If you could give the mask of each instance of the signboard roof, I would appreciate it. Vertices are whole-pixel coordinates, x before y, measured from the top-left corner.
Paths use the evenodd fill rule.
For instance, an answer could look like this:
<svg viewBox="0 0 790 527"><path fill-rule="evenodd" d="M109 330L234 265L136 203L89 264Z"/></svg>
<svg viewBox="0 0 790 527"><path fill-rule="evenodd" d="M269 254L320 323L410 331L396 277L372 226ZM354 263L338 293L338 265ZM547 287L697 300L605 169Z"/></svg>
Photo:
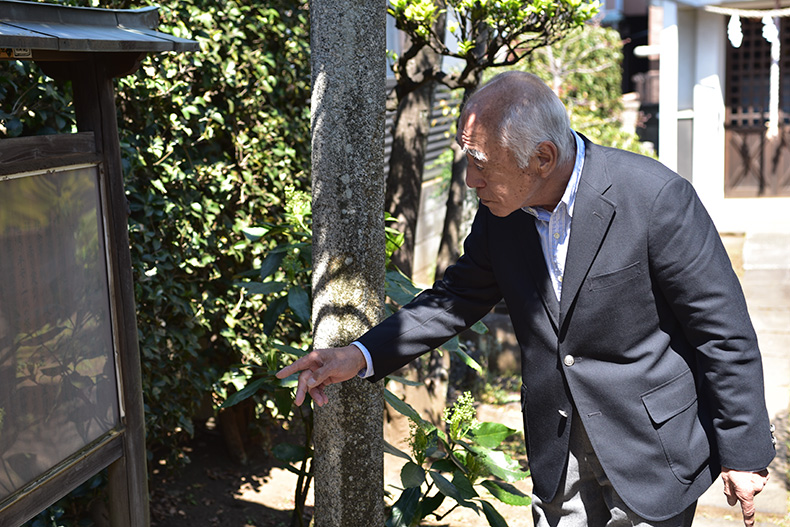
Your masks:
<svg viewBox="0 0 790 527"><path fill-rule="evenodd" d="M199 48L197 42L164 34L155 29L158 25L158 6L131 10L117 10L66 6L16 0L0 0L0 48L23 48L34 50L98 52L134 52L193 51Z"/></svg>

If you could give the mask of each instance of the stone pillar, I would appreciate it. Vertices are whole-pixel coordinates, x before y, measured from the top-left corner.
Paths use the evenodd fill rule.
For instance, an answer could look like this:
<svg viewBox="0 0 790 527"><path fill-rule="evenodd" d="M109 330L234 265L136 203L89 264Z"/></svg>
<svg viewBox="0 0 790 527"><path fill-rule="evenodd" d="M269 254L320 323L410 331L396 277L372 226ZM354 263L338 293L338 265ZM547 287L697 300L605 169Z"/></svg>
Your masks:
<svg viewBox="0 0 790 527"><path fill-rule="evenodd" d="M386 3L363 0L314 0L311 4L313 226L313 305L314 347L320 348L346 345L383 318L385 253L383 206L385 190L384 153L386 78ZM316 410L314 432L315 522L316 527L384 526L382 421L383 417L382 387L357 378L327 389L330 403Z"/></svg>

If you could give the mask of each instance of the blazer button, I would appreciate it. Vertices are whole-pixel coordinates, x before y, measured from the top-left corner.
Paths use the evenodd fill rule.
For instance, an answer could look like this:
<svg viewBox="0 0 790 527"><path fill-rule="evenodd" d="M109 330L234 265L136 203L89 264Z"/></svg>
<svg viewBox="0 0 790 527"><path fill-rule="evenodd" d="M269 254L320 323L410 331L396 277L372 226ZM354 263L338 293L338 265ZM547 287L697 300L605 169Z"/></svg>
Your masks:
<svg viewBox="0 0 790 527"><path fill-rule="evenodd" d="M563 360L564 364L569 367L573 365L574 365L575 361L574 357L571 355L566 355Z"/></svg>

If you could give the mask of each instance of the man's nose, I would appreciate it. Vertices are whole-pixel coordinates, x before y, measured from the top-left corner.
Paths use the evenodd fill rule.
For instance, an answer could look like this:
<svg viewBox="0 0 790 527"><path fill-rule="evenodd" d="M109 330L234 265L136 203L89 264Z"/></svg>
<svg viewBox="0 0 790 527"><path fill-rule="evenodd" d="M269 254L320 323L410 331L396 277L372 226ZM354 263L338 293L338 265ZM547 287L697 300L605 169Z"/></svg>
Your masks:
<svg viewBox="0 0 790 527"><path fill-rule="evenodd" d="M465 180L468 187L473 189L482 188L485 184L483 179L477 172L473 167L468 167L466 172L466 176Z"/></svg>

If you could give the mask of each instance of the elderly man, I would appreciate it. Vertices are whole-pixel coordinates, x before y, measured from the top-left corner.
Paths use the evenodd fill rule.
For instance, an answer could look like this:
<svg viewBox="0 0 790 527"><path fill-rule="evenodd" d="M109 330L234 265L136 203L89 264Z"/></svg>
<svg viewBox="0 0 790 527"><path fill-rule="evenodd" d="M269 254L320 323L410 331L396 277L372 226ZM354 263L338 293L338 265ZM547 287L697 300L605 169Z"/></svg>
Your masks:
<svg viewBox="0 0 790 527"><path fill-rule="evenodd" d="M763 488L775 450L765 407L760 354L740 287L716 230L690 184L656 161L623 151L598 146L571 130L565 108L552 91L534 75L511 72L499 75L470 98L461 115L457 140L468 157L467 184L475 189L481 203L461 257L434 286L348 347L314 351L277 373L282 378L301 370L295 402L301 405L308 391L319 406L327 401L323 387L359 375L377 381L476 322L504 297L521 348L522 402L527 450L534 486L533 514L536 526L690 526L697 500L721 472L729 504L741 503L745 525L754 523L754 496Z"/></svg>

